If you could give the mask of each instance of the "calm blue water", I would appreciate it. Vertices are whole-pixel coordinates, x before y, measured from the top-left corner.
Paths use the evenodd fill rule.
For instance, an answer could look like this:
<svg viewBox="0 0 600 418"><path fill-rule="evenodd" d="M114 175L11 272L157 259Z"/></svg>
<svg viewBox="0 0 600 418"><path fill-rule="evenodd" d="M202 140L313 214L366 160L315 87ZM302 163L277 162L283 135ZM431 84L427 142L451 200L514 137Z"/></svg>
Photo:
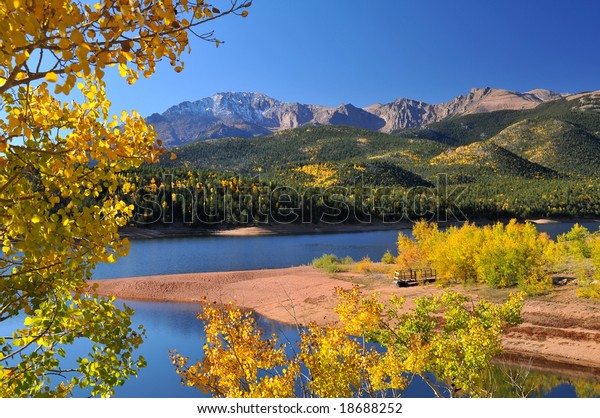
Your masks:
<svg viewBox="0 0 600 418"><path fill-rule="evenodd" d="M118 305L124 303L136 310L133 320L134 325L143 324L146 329L146 339L136 354L144 356L149 365L141 370L138 377L128 380L125 385L116 389L116 397L139 398L184 398L207 397L202 392L182 385L168 357L169 350L175 349L182 355L189 357L191 362L199 361L202 344L203 332L201 322L196 319L197 305L193 304L136 302L132 301L116 301ZM264 329L265 335L277 334L281 342L287 343L288 347L296 347L298 332L295 326L288 325L258 317L258 324ZM416 398L433 397L431 390L420 378L415 378L411 384L405 391L404 396ZM573 385L564 382L541 395L549 397L576 397ZM73 345L65 348L68 354L67 359L72 359L71 363L63 366L75 366L75 359L79 356L84 356L90 345L83 341L79 341ZM5 335L21 325L24 318L22 316L0 323L0 335ZM76 390L73 395L85 398L90 393Z"/></svg>
<svg viewBox="0 0 600 418"><path fill-rule="evenodd" d="M132 240L129 255L120 259L114 264L98 266L93 275L93 279L117 278L164 274L245 270L268 268L282 268L310 264L313 259L327 253L333 253L340 257L349 256L356 260L368 255L372 260L378 261L388 249L395 253L399 230L345 233L243 237L200 237L146 240ZM554 237L570 230L575 223L562 222L551 224L539 225L538 229ZM598 230L599 223L589 222L581 224L592 231ZM410 235L410 230L404 229L403 233Z"/></svg>
<svg viewBox="0 0 600 418"><path fill-rule="evenodd" d="M146 368L142 369L138 378L129 380L126 384L116 390L116 397L133 397L137 398L170 397L182 398L187 397L204 397L208 396L196 389L183 386L168 357L169 350L176 349L181 355L189 357L191 363L200 359L201 348L204 343L202 325L195 317L199 306L192 304L164 303L154 303L126 301L127 305L135 309L134 323L143 324L147 332L147 338L137 353L144 356L148 364ZM258 316L258 323L264 331L265 335L277 334L280 341L292 349L296 347L299 336L298 329L294 326L280 323ZM415 379L411 385L406 391L406 396L415 397L432 397L432 392L423 381Z"/></svg>
<svg viewBox="0 0 600 418"><path fill-rule="evenodd" d="M162 274L246 270L269 268L282 268L307 264L311 263L313 259L327 253L333 253L341 257L349 256L357 260L367 255L374 260L379 260L388 249L395 251L399 231L372 231L371 232L310 235L296 235L241 237L202 237L144 240L132 240L129 254L112 265L100 265L93 274L94 279L129 277Z"/></svg>
<svg viewBox="0 0 600 418"><path fill-rule="evenodd" d="M116 391L116 397L146 397L150 398L161 397L201 397L206 396L196 389L182 386L173 366L168 357L169 350L176 349L180 354L189 358L191 363L200 359L203 334L202 323L196 319L197 305L191 304L138 302L126 301L127 305L135 309L134 323L143 324L146 329L147 337L144 343L137 352L146 358L148 366L141 371L138 378L130 380ZM259 317L257 322L265 331L265 335L277 334L282 342L298 340L296 327L267 320Z"/></svg>
<svg viewBox="0 0 600 418"><path fill-rule="evenodd" d="M557 222L555 223L550 223L541 225L537 225L537 229L541 232L544 232L550 235L554 240L559 235L567 232L572 229L576 222ZM580 225L586 228L591 232L597 232L600 226L600 222L592 222L579 222L579 226Z"/></svg>
<svg viewBox="0 0 600 418"><path fill-rule="evenodd" d="M101 265L94 274L95 279L179 273L241 270L267 268L280 268L308 264L315 258L325 253L333 253L340 257L349 256L357 260L366 255L377 261L389 249L395 252L398 231L370 231L359 233L246 237L203 237L132 241L129 255L112 265ZM136 310L135 321L144 324L147 330L147 339L140 351L148 360L148 367L142 371L139 378L131 381L117 391L117 396L130 397L197 397L202 395L196 390L181 386L168 357L168 351L175 348L182 354L196 361L199 355L202 333L201 324L195 318L196 306L191 304L126 302ZM295 327L261 319L261 325L268 328L267 335L274 331L284 340L297 341L297 331ZM554 238L559 234L567 232L575 224L566 222L542 225L537 227ZM406 396L417 397L431 397L431 390L422 382L417 380L406 390ZM551 397L576 397L573 386L566 383L557 386L545 395ZM598 230L598 223L591 222L582 224L592 231ZM410 235L409 230L401 231Z"/></svg>

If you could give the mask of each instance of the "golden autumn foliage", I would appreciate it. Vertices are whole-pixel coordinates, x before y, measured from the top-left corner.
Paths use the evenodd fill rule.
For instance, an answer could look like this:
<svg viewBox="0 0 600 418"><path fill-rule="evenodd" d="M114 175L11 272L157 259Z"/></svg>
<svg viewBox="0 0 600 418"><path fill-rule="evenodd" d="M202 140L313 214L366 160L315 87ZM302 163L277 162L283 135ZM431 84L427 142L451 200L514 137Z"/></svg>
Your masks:
<svg viewBox="0 0 600 418"><path fill-rule="evenodd" d="M389 249L384 254L382 257L381 262L385 264L394 264L396 263L396 259Z"/></svg>
<svg viewBox="0 0 600 418"><path fill-rule="evenodd" d="M14 0L0 3L0 104L3 115L0 121L0 239L0 322L15 324L8 335L0 335L0 396L68 396L77 386L93 395L108 396L146 363L133 352L142 342L143 330L134 330L131 323L132 310L117 308L110 300L94 297L85 282L98 262L113 262L127 252L128 242L119 237L118 228L126 224L134 209L116 193L123 171L157 159L163 150L152 128L135 111L113 114L103 80L107 67L115 67L130 85L141 75L148 77L153 74L159 61L167 59L177 72L183 68L181 54L189 49L189 35L196 26L231 13L242 15L250 1L226 2L227 10L221 11L200 1L193 3L186 0L100 0L95 3L70 0ZM81 338L89 340L89 353L71 354L71 344ZM209 33L200 38L217 42ZM122 192L133 189L123 183ZM65 366L65 358L73 364Z"/></svg>
<svg viewBox="0 0 600 418"><path fill-rule="evenodd" d="M156 71L156 63L166 58L177 72L183 69L181 54L189 48L189 35L194 28L204 23L231 13L243 14L242 9L250 5L250 1L235 1L227 5L227 10L222 11L202 1L176 0L164 0L159 2L150 0L102 0L93 4L68 0L39 1L35 0L5 1L0 7L2 34L2 47L0 51L0 94L18 85L27 85L33 81L43 79L56 84L55 92L69 93L82 76L103 79L106 66L116 66L128 83L134 83L141 73L145 78L150 76ZM217 42L211 34L200 35L206 40Z"/></svg>
<svg viewBox="0 0 600 418"><path fill-rule="evenodd" d="M356 272L361 273L370 273L374 271L375 270L375 266L371 259L367 256L366 256L356 263L355 267L354 267Z"/></svg>
<svg viewBox="0 0 600 418"><path fill-rule="evenodd" d="M416 222L413 228L414 240L405 234L399 233L397 265L398 270L431 267L435 269L441 282L484 283L497 288L516 286L530 296L548 292L552 287L552 274L563 273L567 276L576 276L579 285L578 294L584 297L600 299L600 236L577 224L567 233L559 235L555 243L546 233L540 233L532 223L518 223L515 219L506 224L498 223L481 227L466 223L459 227L451 226L441 231L436 223Z"/></svg>
<svg viewBox="0 0 600 418"><path fill-rule="evenodd" d="M302 333L301 338L299 359L308 372L306 386L306 392L312 396L327 398L335 398L365 396L375 397L384 395L387 390L394 391L404 389L407 383L407 379L401 375L390 375L395 369L389 367L388 362L382 360L381 355L372 347L366 347L362 342L349 337L346 329L334 326L320 327L312 323L306 332Z"/></svg>
<svg viewBox="0 0 600 418"><path fill-rule="evenodd" d="M198 318L203 321L206 334L202 360L192 365L178 353L172 351L171 359L184 384L218 397L357 397L401 396L411 380L418 376L428 384L436 396L491 396L491 390L487 384L493 358L501 352L501 337L505 329L521 322L522 297L512 295L506 303L497 305L481 300L475 303L465 296L448 292L439 297L415 299L415 309L406 312L403 299L394 298L387 304L381 302L377 295L365 296L355 287L350 290L337 289L339 300L336 310L341 322L320 327L313 323L299 331L300 339L297 349L280 343L275 335L265 340L251 313L242 311L233 305L217 306L204 303Z"/></svg>
<svg viewBox="0 0 600 418"><path fill-rule="evenodd" d="M579 287L578 292L578 296L595 299L600 299L600 237L597 231L593 233L586 228L576 223L569 232L558 236L558 250L562 258L562 262L574 269Z"/></svg>
<svg viewBox="0 0 600 418"><path fill-rule="evenodd" d="M293 397L295 381L299 373L299 366L296 361L288 359L282 346L275 335L263 340L263 331L258 328L252 313L248 311L244 312L230 303L225 309L205 303L198 317L205 325L206 342L203 348L205 358L193 365L188 365L188 360L174 351L169 354L183 383L219 397Z"/></svg>
<svg viewBox="0 0 600 418"><path fill-rule="evenodd" d="M376 293L367 297L363 297L358 287L354 286L351 290L347 291L339 288L336 291L338 298L338 304L334 310L338 315L345 332L351 335L362 335L376 331L379 327L383 312L385 307L379 300Z"/></svg>
<svg viewBox="0 0 600 418"><path fill-rule="evenodd" d="M413 227L414 240L401 233L398 240L398 265L400 269L434 267L441 282L484 283L500 288L518 285L520 289L529 294L538 294L549 290L552 284L550 272L557 260L556 245L547 234L539 233L532 223L521 224L512 219L507 225L501 223L480 227L467 223L459 227L452 226L440 231L436 223L418 222Z"/></svg>
<svg viewBox="0 0 600 418"><path fill-rule="evenodd" d="M313 184L319 187L327 188L335 185L339 183L338 175L339 175L338 171L334 165L330 163L320 163L314 164L303 165L294 169L293 171L306 175L310 181L310 184Z"/></svg>
<svg viewBox="0 0 600 418"><path fill-rule="evenodd" d="M592 239L590 244L591 248L590 255L592 266L587 268L581 266L578 272L578 282L579 286L578 293L579 296L593 299L600 300L600 237L597 236Z"/></svg>

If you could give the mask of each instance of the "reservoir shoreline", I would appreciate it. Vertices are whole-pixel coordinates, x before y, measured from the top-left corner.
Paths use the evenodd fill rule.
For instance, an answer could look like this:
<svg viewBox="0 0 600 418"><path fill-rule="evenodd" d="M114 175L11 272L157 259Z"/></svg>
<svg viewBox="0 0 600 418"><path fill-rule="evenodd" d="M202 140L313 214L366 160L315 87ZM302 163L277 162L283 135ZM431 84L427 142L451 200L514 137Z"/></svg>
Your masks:
<svg viewBox="0 0 600 418"><path fill-rule="evenodd" d="M395 295L406 298L405 309L412 309L415 297L438 295L444 290L434 285L401 288L395 287L388 276L380 273L362 274L349 272L345 273L328 274L308 266L286 268L221 272L177 274L98 280L89 283L97 286L96 292L103 296L113 296L120 299L161 302L198 303L203 299L210 303L223 304L233 300L240 307L250 309L265 317L282 323L303 325L313 322L322 325L338 320L333 310L337 300L335 293L336 286L347 289L358 284L366 295L376 290L384 301ZM575 283L553 289L548 295L526 299L523 311L524 323L508 331L503 340L504 354L500 360L510 363L523 363L534 369L559 371L576 376L583 375L600 378L600 303L577 297ZM469 295L474 299L482 297L498 302L508 295L508 291L490 289L484 286L454 286L453 290Z"/></svg>
<svg viewBox="0 0 600 418"><path fill-rule="evenodd" d="M162 224L156 227L143 227L129 226L122 228L119 232L122 237L134 240L186 237L216 237L221 236L244 237L258 236L320 234L399 230L412 228L414 222L406 221L401 221L393 223L378 222L341 224L308 223L274 224L254 226L246 226L226 228L205 228L188 226L182 223L176 224ZM592 218L540 218L538 219L526 219L520 221L529 221L539 225L558 223L588 223L593 222L600 223L600 219ZM510 218L493 220L487 219L475 219L469 221L479 225L493 224L497 222L507 223ZM462 225L462 222L453 221L439 222L440 226Z"/></svg>

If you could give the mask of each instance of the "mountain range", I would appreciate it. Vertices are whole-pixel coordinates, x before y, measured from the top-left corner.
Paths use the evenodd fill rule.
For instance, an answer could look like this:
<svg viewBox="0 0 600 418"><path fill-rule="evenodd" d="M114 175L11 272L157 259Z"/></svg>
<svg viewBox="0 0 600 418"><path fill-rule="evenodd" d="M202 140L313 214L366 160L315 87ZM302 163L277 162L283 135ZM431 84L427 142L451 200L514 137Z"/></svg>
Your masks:
<svg viewBox="0 0 600 418"><path fill-rule="evenodd" d="M175 176L177 185L195 184L196 190L215 190L224 184L249 184L257 179L272 191L287 187L312 193L350 191L349 200L367 186L384 193L373 208L385 212L403 207L427 205L428 199L418 201L411 193L421 190L461 191L457 203L464 213L477 217L517 217L600 216L600 91L563 95L543 90L519 93L490 89L475 89L470 94L439 105L431 105L409 100L399 100L386 105L375 105L362 109L347 104L336 109L278 102L263 95L238 93L216 95L198 102L178 105L152 119L163 119L156 129L167 128L179 136L169 137L173 152L164 153L159 164L143 165L135 177L142 185L163 178L166 173ZM213 140L195 140L204 137L230 136ZM436 201L444 206L446 199Z"/></svg>
<svg viewBox="0 0 600 418"><path fill-rule="evenodd" d="M502 178L550 179L568 177L596 178L600 172L600 91L559 97L549 92L513 94L490 90L474 92L469 98L429 109L440 117L442 111L449 112L449 116L422 126L394 129L396 125L382 129L393 130L389 133L352 126L336 126L332 123L319 126L303 126L253 138L230 137L217 140L199 141L173 147L178 158L172 162L166 155L163 166L229 171L242 174L270 176L275 179L311 183L300 179L302 170L344 173L354 176L357 166L365 169L359 174L372 179L382 178L394 184L408 180L407 171L421 178L425 182L432 182L438 173L446 173L452 183L470 183ZM424 113L410 121L424 123ZM509 106L526 107L518 110L504 109ZM419 184L413 175L408 184ZM340 177L338 183L343 184L345 180ZM378 175L384 169L386 176ZM497 107L505 110L492 110Z"/></svg>
<svg viewBox="0 0 600 418"><path fill-rule="evenodd" d="M220 93L192 102L186 101L172 107L161 114L156 113L146 118L147 122L153 125L163 143L167 146L176 146L203 140L228 137L248 138L267 135L284 130L305 126L331 125L336 126L347 126L388 133L403 129L424 127L457 116L480 114L504 110L521 110L532 109L543 103L557 100L569 95L542 89L532 90L524 93L487 87L472 89L469 93L440 104L429 104L421 101L402 98L386 104L376 104L363 108L348 104L331 107L279 101L261 93L233 92Z"/></svg>

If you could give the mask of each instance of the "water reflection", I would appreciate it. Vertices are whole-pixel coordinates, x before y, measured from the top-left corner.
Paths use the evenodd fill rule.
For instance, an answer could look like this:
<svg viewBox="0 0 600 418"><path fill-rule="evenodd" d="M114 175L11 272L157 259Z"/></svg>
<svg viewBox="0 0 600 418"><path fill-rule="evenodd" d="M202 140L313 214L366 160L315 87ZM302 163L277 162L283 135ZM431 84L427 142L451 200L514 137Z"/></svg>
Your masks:
<svg viewBox="0 0 600 418"><path fill-rule="evenodd" d="M145 325L148 337L139 352L148 361L148 366L141 371L138 378L130 380L116 392L116 397L207 397L196 389L182 386L168 357L169 350L177 349L180 354L190 357L191 362L199 361L203 335L202 324L195 318L199 305L190 304L133 302L125 302L136 310L133 323ZM497 397L518 397L524 394L531 397L596 397L600 395L600 380L570 377L544 372L532 371L515 366L496 366L493 371L490 381L490 388ZM295 349L299 336L296 326L279 323L260 317L257 322L264 330L266 335L277 334L281 342L286 342L291 350ZM431 390L420 378L415 378L404 392L404 396L416 398L434 397Z"/></svg>
<svg viewBox="0 0 600 418"><path fill-rule="evenodd" d="M563 375L546 371L532 370L530 365L526 364L519 365L498 365L493 368L490 383L490 387L496 397L517 397L572 398L576 397L583 398L600 397L600 378L591 377L587 378Z"/></svg>
<svg viewBox="0 0 600 418"><path fill-rule="evenodd" d="M204 336L201 322L195 318L200 305L193 304L165 303L126 301L127 305L135 309L134 324L143 324L147 331L147 338L137 353L144 356L148 364L146 368L142 369L137 379L130 380L122 387L116 389L116 397L175 397L207 397L196 389L182 386L173 366L168 357L169 351L175 349L181 354L189 357L191 362L195 362L201 358L200 354ZM257 323L264 329L266 334L276 333L282 341L298 341L298 335L296 327L268 320L260 317Z"/></svg>
<svg viewBox="0 0 600 418"><path fill-rule="evenodd" d="M128 257L120 259L117 264L100 267L93 276L98 278L208 271L219 271L286 267L310 263L312 259L326 253L333 253L341 257L348 256L359 259L368 254L373 259L378 259L389 249L395 249L398 230L317 235L268 236L254 237L208 237L132 241L131 251ZM202 326L194 317L199 306L191 304L128 302L136 310L135 321L144 324L147 330L147 340L139 352L146 357L149 365L141 373L139 378L131 381L117 391L117 396L132 397L193 397L204 396L195 389L182 387L168 358L168 351L176 348L182 354L190 357L191 362L198 360L201 344ZM565 397L582 396L598 396L600 389L598 382L584 379L575 380L563 376L547 373L531 372L532 389L528 392L529 396ZM268 334L277 333L283 342L289 342L292 347L299 336L295 327L261 319L260 323ZM575 222L562 222L538 225L538 229L554 237L570 230ZM425 383L415 378L410 386L404 394L410 397L431 397L432 393ZM496 376L493 380L497 385L498 396L521 396L509 384L504 385L501 376ZM598 223L590 222L581 224L592 231L598 230Z"/></svg>

